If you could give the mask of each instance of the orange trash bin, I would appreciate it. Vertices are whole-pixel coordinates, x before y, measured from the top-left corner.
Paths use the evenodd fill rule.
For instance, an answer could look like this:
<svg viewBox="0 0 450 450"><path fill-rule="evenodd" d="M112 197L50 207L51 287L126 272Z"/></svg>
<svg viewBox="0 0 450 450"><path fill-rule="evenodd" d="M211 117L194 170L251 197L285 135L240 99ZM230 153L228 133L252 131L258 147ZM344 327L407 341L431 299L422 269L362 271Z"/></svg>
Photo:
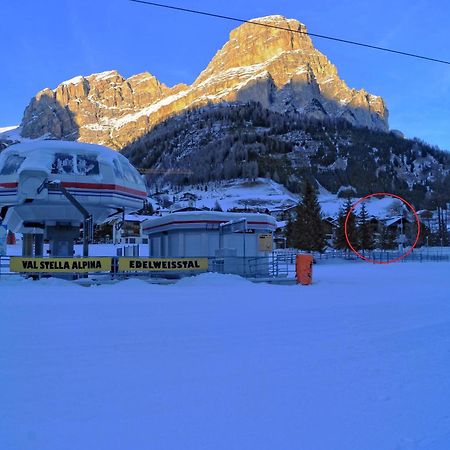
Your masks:
<svg viewBox="0 0 450 450"><path fill-rule="evenodd" d="M305 254L301 254L296 256L296 275L297 283L304 285L308 285L312 284L312 272L313 256Z"/></svg>

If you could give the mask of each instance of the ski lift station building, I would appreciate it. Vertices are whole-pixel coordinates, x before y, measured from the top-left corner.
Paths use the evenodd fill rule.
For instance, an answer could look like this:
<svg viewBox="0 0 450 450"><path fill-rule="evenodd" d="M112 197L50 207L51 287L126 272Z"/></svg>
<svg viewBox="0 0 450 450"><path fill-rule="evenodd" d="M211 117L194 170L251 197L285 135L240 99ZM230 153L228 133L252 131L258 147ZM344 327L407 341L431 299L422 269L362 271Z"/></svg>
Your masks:
<svg viewBox="0 0 450 450"><path fill-rule="evenodd" d="M223 258L224 271L234 273L241 273L248 269L248 265L257 260L262 263L264 258L267 258L267 264L259 264L261 275L268 271L268 255L273 249L273 233L277 227L275 218L267 214L206 211L191 211L187 212L176 212L160 217L148 219L142 225L142 233L148 237L149 245L149 256L161 258L196 257Z"/></svg>
<svg viewBox="0 0 450 450"><path fill-rule="evenodd" d="M91 223L101 223L113 214L135 211L143 207L147 195L145 183L140 175L124 156L106 147L90 144L74 142L46 140L39 140L31 142L12 145L0 154L0 215L8 228L14 232L24 233L24 255L31 255L34 240L36 249L36 257L43 254L43 237L50 241L51 256L73 256L73 240L79 237L83 214L80 209L90 216ZM68 196L74 200L69 202Z"/></svg>

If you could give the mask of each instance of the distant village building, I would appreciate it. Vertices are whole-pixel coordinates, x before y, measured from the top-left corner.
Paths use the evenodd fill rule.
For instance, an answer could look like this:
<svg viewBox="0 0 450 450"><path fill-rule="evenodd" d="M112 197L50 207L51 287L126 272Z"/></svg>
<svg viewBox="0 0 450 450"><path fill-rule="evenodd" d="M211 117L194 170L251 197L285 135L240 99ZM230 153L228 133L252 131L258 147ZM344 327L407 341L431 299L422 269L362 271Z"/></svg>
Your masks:
<svg viewBox="0 0 450 450"><path fill-rule="evenodd" d="M297 205L285 205L278 208L273 209L269 212L279 221L286 221L295 209Z"/></svg>
<svg viewBox="0 0 450 450"><path fill-rule="evenodd" d="M401 232L405 233L411 231L412 226L413 222L412 220L406 217L401 216L398 216L385 219L381 222L388 230L392 230L396 233L401 233Z"/></svg>
<svg viewBox="0 0 450 450"><path fill-rule="evenodd" d="M142 225L144 221L153 216L126 214L123 221L121 217L115 218L111 221L113 232L113 244L126 244L130 245L135 244L148 244L148 238L142 232Z"/></svg>
<svg viewBox="0 0 450 450"><path fill-rule="evenodd" d="M178 199L181 201L190 201L194 202L198 200L198 196L195 194L190 192L186 192Z"/></svg>
<svg viewBox="0 0 450 450"><path fill-rule="evenodd" d="M192 205L187 204L189 205L177 203L171 206L170 211L171 213L180 212L197 211L208 210L210 209L202 208L198 208Z"/></svg>
<svg viewBox="0 0 450 450"><path fill-rule="evenodd" d="M337 219L331 216L329 216L322 219L322 224L327 241L328 240L333 240L335 235L335 231L338 225L338 223Z"/></svg>

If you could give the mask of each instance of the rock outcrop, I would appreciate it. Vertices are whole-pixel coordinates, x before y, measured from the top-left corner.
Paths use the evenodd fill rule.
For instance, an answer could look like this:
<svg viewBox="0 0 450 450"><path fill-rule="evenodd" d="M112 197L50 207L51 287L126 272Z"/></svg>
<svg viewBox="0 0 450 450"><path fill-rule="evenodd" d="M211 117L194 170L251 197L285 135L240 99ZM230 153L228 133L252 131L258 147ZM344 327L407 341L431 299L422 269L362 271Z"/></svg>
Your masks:
<svg viewBox="0 0 450 450"><path fill-rule="evenodd" d="M62 83L55 89L44 89L33 98L25 111L22 122L22 136L34 138L44 136L104 144L119 150L146 133L154 126L167 118L187 109L203 106L209 103L257 101L267 108L278 112L295 111L318 118L344 118L354 125L388 131L388 113L382 98L368 93L364 90L350 89L338 75L336 68L322 53L315 49L304 25L297 21L279 16L267 16L253 21L287 29L292 31L246 23L231 32L229 41L219 50L207 67L190 87L182 84L169 88L148 73L139 74L126 79L114 70L84 77L79 76Z"/></svg>

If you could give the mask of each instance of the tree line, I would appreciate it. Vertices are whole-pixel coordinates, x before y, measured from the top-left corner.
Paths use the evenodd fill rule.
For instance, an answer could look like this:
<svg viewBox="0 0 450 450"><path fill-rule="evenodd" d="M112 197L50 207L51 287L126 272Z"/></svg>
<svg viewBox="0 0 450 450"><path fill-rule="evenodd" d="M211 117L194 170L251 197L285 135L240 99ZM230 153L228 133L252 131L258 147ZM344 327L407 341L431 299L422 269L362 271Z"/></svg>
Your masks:
<svg viewBox="0 0 450 450"><path fill-rule="evenodd" d="M260 104L249 102L213 105L191 110L171 118L156 126L146 135L137 140L122 151L136 167L156 169L154 173L148 175L149 183L167 183L173 185L187 185L225 179L265 177L281 183L291 191L298 193L305 177L316 180L329 191L335 193L343 186L353 186L356 197L372 191L394 192L407 198L419 208L435 209L438 205L443 207L450 197L450 158L448 154L417 140L404 139L393 133L355 127L344 120L318 120L305 115L290 113L283 114L263 108Z"/></svg>
<svg viewBox="0 0 450 450"><path fill-rule="evenodd" d="M400 233L393 228L386 226L378 220L372 221L363 202L357 214L353 209L351 199L347 198L345 205L340 209L339 214L333 227L332 237L327 236L323 216L315 188L311 181L307 180L304 184L301 199L295 209L293 216L289 216L285 229L288 247L296 248L300 250L322 252L328 247L346 251L350 250L349 241L354 249L361 253L375 249L390 250L396 249L400 244L413 243L418 230L416 224L406 224ZM447 224L440 223L440 227L435 231L431 232L429 227L421 223L421 231L417 246L449 245L449 233L447 229ZM405 242L401 242L402 236Z"/></svg>

